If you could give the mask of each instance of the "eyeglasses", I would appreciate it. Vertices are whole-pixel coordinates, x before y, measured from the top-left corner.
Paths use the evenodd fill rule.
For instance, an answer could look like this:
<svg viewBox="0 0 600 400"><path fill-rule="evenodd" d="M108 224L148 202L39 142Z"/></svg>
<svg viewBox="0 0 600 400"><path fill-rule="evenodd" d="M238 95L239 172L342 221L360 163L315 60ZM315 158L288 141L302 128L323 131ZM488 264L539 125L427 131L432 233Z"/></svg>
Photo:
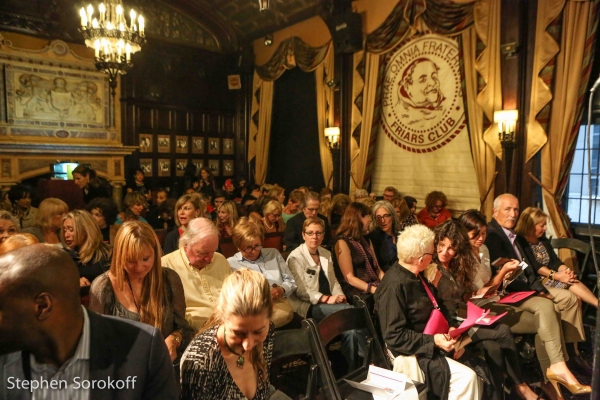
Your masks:
<svg viewBox="0 0 600 400"><path fill-rule="evenodd" d="M390 214L386 214L382 215L377 215L376 218L377 221L388 220L392 217L391 216Z"/></svg>
<svg viewBox="0 0 600 400"><path fill-rule="evenodd" d="M439 209L443 208L444 204L443 206L443 202L442 204L436 204L435 203L434 208Z"/></svg>
<svg viewBox="0 0 600 400"><path fill-rule="evenodd" d="M320 231L314 232L312 231L308 231L310 232L304 232L307 236L311 237L316 235L317 237L324 236L324 232Z"/></svg>
<svg viewBox="0 0 600 400"><path fill-rule="evenodd" d="M263 247L263 245L256 245L252 247L250 245L242 250L247 253L253 252L258 250L259 252Z"/></svg>
<svg viewBox="0 0 600 400"><path fill-rule="evenodd" d="M433 253L422 253L424 254L420 257L423 257L427 255L431 256L432 257L433 257Z"/></svg>
<svg viewBox="0 0 600 400"><path fill-rule="evenodd" d="M308 211L312 212L316 212L320 209L318 208L304 208Z"/></svg>
<svg viewBox="0 0 600 400"><path fill-rule="evenodd" d="M282 215L280 214L276 214L272 213L271 215L276 218L278 218Z"/></svg>

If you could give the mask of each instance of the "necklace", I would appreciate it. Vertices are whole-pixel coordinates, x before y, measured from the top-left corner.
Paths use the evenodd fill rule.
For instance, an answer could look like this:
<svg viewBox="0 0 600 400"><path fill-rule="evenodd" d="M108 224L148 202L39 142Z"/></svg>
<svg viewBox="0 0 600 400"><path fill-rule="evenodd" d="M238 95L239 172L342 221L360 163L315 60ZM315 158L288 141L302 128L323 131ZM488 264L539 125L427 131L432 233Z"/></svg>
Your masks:
<svg viewBox="0 0 600 400"><path fill-rule="evenodd" d="M135 297L130 280L128 276L128 274L125 270L125 277L129 286L132 297L134 304L136 307L138 314L140 313L140 308L135 299Z"/></svg>
<svg viewBox="0 0 600 400"><path fill-rule="evenodd" d="M309 254L313 256L318 256L319 255L318 250L314 253L311 253L309 250Z"/></svg>
<svg viewBox="0 0 600 400"><path fill-rule="evenodd" d="M245 361L243 354L246 352L244 351L243 350L241 354L236 353L228 344L226 337L226 329L224 326L223 331L224 339L224 343L227 349L232 353L238 357L237 362L236 360L237 367L242 368L243 368Z"/></svg>
<svg viewBox="0 0 600 400"><path fill-rule="evenodd" d="M274 224L270 226L268 224L266 218L263 218L263 222L266 228L270 230L273 229L274 225Z"/></svg>

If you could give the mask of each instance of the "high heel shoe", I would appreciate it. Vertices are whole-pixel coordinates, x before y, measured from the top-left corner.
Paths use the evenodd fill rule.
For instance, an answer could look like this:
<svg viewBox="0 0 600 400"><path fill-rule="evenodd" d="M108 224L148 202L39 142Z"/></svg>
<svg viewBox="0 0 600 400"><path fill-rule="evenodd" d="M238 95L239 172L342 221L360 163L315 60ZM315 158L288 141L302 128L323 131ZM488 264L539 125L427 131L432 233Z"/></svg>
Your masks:
<svg viewBox="0 0 600 400"><path fill-rule="evenodd" d="M591 393L591 387L587 385L576 384L572 383L568 383L566 380L559 376L549 369L547 369L546 373L546 377L550 382L558 394L558 395L562 397L560 388L559 384L563 385L563 386L569 390L571 394L578 395L587 394Z"/></svg>

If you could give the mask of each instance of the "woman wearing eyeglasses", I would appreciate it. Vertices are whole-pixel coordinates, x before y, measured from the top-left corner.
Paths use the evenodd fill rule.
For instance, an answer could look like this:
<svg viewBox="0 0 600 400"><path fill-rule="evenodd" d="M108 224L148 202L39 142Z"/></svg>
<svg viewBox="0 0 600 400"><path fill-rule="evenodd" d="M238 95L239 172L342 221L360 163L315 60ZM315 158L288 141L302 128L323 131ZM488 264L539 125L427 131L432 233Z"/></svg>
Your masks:
<svg viewBox="0 0 600 400"><path fill-rule="evenodd" d="M434 191L427 194L425 201L426 207L421 210L417 215L417 218L420 223L425 225L431 229L435 228L436 226L449 219L451 219L451 214L446 207L448 203L446 195L440 191Z"/></svg>
<svg viewBox="0 0 600 400"><path fill-rule="evenodd" d="M271 287L271 294L274 304L272 320L277 328L288 324L294 317L294 313L288 298L293 295L297 287L294 278L285 261L277 249L269 248L263 248L264 232L263 228L253 220L243 216L233 230L232 238L233 244L238 248L238 253L227 259L233 271L246 268L259 272L268 280Z"/></svg>
<svg viewBox="0 0 600 400"><path fill-rule="evenodd" d="M265 233L284 232L285 228L285 224L281 216L282 214L282 207L278 200L270 200L263 208L263 217L257 222L261 224L264 228Z"/></svg>
<svg viewBox="0 0 600 400"><path fill-rule="evenodd" d="M393 206L389 201L377 201L372 210L372 215L373 221L371 225L372 230L368 236L372 243L375 254L379 265L383 271L387 271L392 265L398 261L396 243L398 235L400 231L400 222Z"/></svg>

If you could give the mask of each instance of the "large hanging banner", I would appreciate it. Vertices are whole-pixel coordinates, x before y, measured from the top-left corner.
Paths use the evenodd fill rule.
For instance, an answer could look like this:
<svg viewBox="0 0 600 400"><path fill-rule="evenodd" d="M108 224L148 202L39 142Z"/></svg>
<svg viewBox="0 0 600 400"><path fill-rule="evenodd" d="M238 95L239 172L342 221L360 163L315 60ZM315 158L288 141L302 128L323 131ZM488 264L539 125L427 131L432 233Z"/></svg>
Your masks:
<svg viewBox="0 0 600 400"><path fill-rule="evenodd" d="M450 208L457 212L470 208L479 208L479 193L471 153L466 122L460 72L458 44L454 39L437 35L429 34L415 37L387 56L381 102L382 115L380 127L380 134L377 146L373 176L373 190L380 194L387 185L395 186L405 195L410 195L417 198L420 206L424 206L424 199L427 193L434 190L441 190L448 196Z"/></svg>

